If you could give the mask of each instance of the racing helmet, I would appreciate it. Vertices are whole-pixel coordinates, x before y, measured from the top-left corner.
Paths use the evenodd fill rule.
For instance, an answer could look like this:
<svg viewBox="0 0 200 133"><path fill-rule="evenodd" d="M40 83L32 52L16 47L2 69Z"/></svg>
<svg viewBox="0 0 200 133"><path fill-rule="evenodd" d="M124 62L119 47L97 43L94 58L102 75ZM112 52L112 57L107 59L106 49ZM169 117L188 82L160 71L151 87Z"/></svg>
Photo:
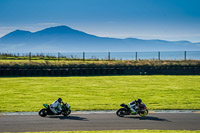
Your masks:
<svg viewBox="0 0 200 133"><path fill-rule="evenodd" d="M59 97L57 101L60 103L62 102L62 99L60 98Z"/></svg>
<svg viewBox="0 0 200 133"><path fill-rule="evenodd" d="M142 102L142 100L141 99L137 99L137 101L140 105Z"/></svg>

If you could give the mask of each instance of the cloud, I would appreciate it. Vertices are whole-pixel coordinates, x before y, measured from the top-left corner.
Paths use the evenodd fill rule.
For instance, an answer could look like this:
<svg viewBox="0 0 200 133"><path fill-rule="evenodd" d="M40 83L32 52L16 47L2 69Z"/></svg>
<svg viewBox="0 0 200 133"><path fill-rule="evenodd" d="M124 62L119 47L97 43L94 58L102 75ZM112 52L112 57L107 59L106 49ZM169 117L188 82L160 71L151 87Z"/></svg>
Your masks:
<svg viewBox="0 0 200 133"><path fill-rule="evenodd" d="M0 27L0 37L1 37L19 28L17 27L7 27L3 26L5 27Z"/></svg>

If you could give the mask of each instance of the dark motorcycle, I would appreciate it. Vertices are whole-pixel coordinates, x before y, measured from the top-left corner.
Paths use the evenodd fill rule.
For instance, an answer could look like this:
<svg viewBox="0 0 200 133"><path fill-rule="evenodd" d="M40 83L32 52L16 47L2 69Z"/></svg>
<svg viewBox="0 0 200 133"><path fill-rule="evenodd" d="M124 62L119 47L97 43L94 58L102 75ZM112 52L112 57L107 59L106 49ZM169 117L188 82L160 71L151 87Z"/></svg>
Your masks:
<svg viewBox="0 0 200 133"><path fill-rule="evenodd" d="M116 113L118 115L116 116L123 117L126 115L137 115L138 114L142 117L146 116L148 114L148 110L145 104L144 103L140 104L139 108L134 110L136 110L136 113L134 114L131 113L130 107L127 107L129 106L123 103L119 106L122 106L123 108L118 109Z"/></svg>
<svg viewBox="0 0 200 133"><path fill-rule="evenodd" d="M39 111L39 115L42 117L44 117L48 115L55 115L52 111L51 110L48 104L44 104L42 105L46 108L44 108ZM72 107L67 103L62 103L61 107L62 109L62 111L60 113L56 114L57 115L61 115L62 114L64 116L68 116L71 112L70 108Z"/></svg>

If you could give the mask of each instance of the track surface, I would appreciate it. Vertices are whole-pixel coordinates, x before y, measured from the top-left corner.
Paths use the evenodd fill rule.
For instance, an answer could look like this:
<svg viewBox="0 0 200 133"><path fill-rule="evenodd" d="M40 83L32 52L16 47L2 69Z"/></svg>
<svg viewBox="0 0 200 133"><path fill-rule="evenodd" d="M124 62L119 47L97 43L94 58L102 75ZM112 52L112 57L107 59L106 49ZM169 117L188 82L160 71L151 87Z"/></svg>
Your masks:
<svg viewBox="0 0 200 133"><path fill-rule="evenodd" d="M200 130L200 113L153 113L144 118L137 116L128 116L121 118L115 115L115 113L105 113L103 114L72 114L68 117L60 116L50 116L43 118L37 115L0 115L0 132L14 132L37 131L62 131L85 130L107 130L138 129L149 129L172 130Z"/></svg>

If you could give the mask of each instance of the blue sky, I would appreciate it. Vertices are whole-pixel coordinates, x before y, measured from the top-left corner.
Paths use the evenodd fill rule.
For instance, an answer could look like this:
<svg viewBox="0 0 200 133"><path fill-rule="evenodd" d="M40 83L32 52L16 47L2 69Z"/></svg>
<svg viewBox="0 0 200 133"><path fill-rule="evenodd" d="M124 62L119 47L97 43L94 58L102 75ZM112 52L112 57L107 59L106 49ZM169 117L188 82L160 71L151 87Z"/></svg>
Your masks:
<svg viewBox="0 0 200 133"><path fill-rule="evenodd" d="M145 39L159 39L175 41L178 40L188 40L194 42L200 42L200 0L0 0L0 37L16 29L28 30L33 32L39 30L49 27L60 25L66 25L72 28L80 30L94 35L106 37L127 38L129 37Z"/></svg>

